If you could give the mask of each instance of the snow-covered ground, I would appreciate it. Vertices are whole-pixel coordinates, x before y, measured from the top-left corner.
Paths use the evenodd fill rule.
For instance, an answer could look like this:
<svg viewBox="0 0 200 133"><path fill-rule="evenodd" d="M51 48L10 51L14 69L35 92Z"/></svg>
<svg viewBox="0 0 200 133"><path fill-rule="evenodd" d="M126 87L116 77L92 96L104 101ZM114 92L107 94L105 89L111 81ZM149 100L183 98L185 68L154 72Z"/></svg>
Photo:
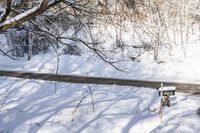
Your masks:
<svg viewBox="0 0 200 133"><path fill-rule="evenodd" d="M38 132L45 133L81 133L79 132L88 133L136 133L145 133L150 132L154 133L158 132L167 133L175 132L180 133L198 133L200 130L200 116L196 116L196 110L200 104L198 97L179 93L172 99L172 107L164 107L164 116L162 121L160 121L159 112L159 98L158 93L156 90L145 88L111 86L109 86L74 84L64 83L57 83L57 88L55 91L55 83L38 80L31 80L11 78L1 77L0 80L0 133L26 133L28 132L33 133Z"/></svg>
<svg viewBox="0 0 200 133"><path fill-rule="evenodd" d="M116 64L120 68L125 70L127 72L121 72L117 70L107 63L106 63L97 57L96 56L87 54L87 55L78 56L60 55L59 60L60 60L59 67L59 72L57 73L64 74L75 74L89 76L94 76L113 77L135 79L161 80L166 81L178 81L183 82L200 83L200 65L199 54L190 58L185 59L181 61L174 62L170 61L162 64L158 64L154 62L149 62L148 59L140 63L129 60L120 62L121 63ZM31 61L29 61L25 58L19 58L19 60L12 60L5 56L0 55L0 70L16 70L27 71L47 73L55 73L57 65L57 59L56 55L51 53L37 55L33 57Z"/></svg>

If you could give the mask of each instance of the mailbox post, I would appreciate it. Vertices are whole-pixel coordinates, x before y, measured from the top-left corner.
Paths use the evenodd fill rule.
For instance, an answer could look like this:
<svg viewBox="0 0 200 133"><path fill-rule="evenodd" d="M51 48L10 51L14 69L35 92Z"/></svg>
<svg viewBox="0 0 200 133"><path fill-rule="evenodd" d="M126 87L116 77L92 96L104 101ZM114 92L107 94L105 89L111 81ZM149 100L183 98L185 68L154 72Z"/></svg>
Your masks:
<svg viewBox="0 0 200 133"><path fill-rule="evenodd" d="M175 95L176 87L174 86L169 86L163 87L163 83L161 83L161 86L159 90L159 96L161 97L160 104L160 112L159 110L160 115L160 119L162 122L163 114L163 110L164 106L166 106L170 107L171 106L170 103L170 96Z"/></svg>

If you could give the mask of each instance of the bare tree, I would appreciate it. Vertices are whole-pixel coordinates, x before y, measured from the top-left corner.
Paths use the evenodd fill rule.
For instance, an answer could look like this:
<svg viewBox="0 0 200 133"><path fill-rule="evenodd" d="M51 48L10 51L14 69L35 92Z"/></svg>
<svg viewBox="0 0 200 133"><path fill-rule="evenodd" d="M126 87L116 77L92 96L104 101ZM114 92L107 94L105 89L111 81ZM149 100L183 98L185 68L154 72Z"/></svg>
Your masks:
<svg viewBox="0 0 200 133"><path fill-rule="evenodd" d="M131 48L140 52L130 58L138 58L146 52L153 52L155 60L159 60L160 49L164 47L170 51L177 43L178 38L181 38L182 46L185 55L186 49L185 44L187 44L188 39L190 36L190 26L194 21L195 16L200 14L199 10L195 6L195 2L187 1L179 2L174 0L170 1L160 0L83 0L79 1L75 0L38 0L37 2L20 0L20 1L17 5L15 0L4 0L2 4L4 8L0 14L0 32L3 32L10 28L22 25L26 22L33 24L37 31L34 32L38 34L40 32L46 34L46 38L51 38L61 44L65 45L73 50L74 48L69 45L66 41L70 41L74 44L80 43L98 55L101 59L115 67L115 63L121 60L113 60L114 55L109 56L108 52L116 53L115 49L110 49L106 51L104 47L100 45L100 42L97 37L93 37L92 28L94 25L105 27L108 25L113 25L116 32L115 38L116 46L121 48L122 52ZM126 44L123 37L127 28L126 22L132 25L132 29L128 29L133 31L134 44ZM85 39L80 37L76 32L80 30L85 32L90 38ZM64 35L71 27L76 27L76 31L73 35ZM57 25L62 26L62 31L60 30ZM32 6L27 6L29 8L25 8L29 3ZM34 30L32 29L26 28L26 30ZM53 29L57 29L55 34ZM173 33L174 37L171 37L171 33ZM78 27L74 26L78 23ZM200 1L196 1L197 4Z"/></svg>

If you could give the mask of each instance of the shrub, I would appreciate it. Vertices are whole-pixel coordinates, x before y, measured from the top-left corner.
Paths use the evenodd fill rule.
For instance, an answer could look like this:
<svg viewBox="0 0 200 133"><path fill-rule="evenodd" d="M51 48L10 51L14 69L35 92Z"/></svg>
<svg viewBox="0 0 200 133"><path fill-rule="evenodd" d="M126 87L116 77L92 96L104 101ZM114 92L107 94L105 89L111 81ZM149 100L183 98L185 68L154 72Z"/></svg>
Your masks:
<svg viewBox="0 0 200 133"><path fill-rule="evenodd" d="M76 45L74 46L68 46L68 47L63 49L62 52L63 50L63 54L74 55L80 56L81 55L81 51L79 47Z"/></svg>

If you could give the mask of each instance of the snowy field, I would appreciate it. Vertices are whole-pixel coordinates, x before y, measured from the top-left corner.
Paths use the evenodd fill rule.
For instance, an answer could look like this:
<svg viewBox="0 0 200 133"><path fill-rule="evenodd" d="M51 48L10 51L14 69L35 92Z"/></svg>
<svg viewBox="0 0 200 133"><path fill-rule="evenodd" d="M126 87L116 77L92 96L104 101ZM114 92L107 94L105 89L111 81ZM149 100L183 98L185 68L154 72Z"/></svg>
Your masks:
<svg viewBox="0 0 200 133"><path fill-rule="evenodd" d="M158 93L156 90L145 88L111 86L89 85L61 83L57 83L57 89L55 89L55 83L42 81L20 79L1 77L0 80L0 133L33 133L37 132L46 133L81 133L79 132L88 133L136 133L146 133L150 132L154 133L158 132L167 133L175 132L180 133L198 133L200 130L200 117L196 115L196 109L200 104L200 100L195 96L188 96L185 94L178 93L172 100L172 107L164 107L164 116L161 123L158 110L159 106L159 98Z"/></svg>

